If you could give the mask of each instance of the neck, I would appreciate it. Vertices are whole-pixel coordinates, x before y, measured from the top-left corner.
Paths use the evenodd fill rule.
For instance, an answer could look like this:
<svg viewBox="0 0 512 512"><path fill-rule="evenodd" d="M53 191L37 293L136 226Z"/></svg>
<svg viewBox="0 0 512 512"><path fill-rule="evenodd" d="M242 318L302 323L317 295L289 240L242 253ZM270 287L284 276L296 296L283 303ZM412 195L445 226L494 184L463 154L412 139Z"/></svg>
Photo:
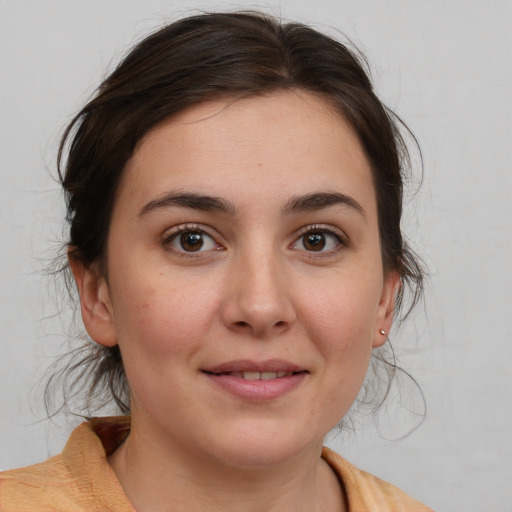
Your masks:
<svg viewBox="0 0 512 512"><path fill-rule="evenodd" d="M259 512L263 510L270 512L287 510L312 512L317 511L340 512L344 510L342 491L336 476L326 462L320 458L321 446L317 447L271 467L243 467L226 464L208 457L202 457L183 448L162 443L158 436L139 435L136 425L132 425L132 432L125 442L109 457L109 461L131 503L138 512L194 512L236 510L242 512Z"/></svg>

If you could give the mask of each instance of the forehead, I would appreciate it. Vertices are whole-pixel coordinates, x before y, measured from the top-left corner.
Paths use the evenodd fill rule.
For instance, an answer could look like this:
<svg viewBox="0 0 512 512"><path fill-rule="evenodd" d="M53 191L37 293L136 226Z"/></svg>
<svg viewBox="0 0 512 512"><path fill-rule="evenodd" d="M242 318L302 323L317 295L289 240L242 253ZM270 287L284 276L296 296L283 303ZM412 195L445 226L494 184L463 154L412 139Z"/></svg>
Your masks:
<svg viewBox="0 0 512 512"><path fill-rule="evenodd" d="M302 195L318 190L330 190L358 196L360 202L367 203L367 208L374 209L375 198L370 167L357 136L351 126L331 104L317 95L300 91L284 91L266 95L234 100L222 100L205 102L192 107L165 121L153 129L140 141L125 168L117 200L128 197L132 203L142 203L170 190L180 189L203 193L211 193L237 201L261 201L268 204L272 198L283 203L291 194Z"/></svg>

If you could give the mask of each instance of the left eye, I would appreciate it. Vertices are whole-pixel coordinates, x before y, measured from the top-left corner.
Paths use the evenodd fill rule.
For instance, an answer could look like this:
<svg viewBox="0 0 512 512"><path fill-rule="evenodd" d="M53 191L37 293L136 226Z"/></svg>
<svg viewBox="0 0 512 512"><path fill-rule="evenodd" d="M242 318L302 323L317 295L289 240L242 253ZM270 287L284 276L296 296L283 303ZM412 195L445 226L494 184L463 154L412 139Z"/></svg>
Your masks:
<svg viewBox="0 0 512 512"><path fill-rule="evenodd" d="M170 240L170 245L176 250L182 252L201 252L214 249L218 246L210 235L198 230L188 230L175 234Z"/></svg>
<svg viewBox="0 0 512 512"><path fill-rule="evenodd" d="M340 237L332 233L324 231L311 231L302 235L294 244L293 248L313 252L327 252L335 249L342 243Z"/></svg>

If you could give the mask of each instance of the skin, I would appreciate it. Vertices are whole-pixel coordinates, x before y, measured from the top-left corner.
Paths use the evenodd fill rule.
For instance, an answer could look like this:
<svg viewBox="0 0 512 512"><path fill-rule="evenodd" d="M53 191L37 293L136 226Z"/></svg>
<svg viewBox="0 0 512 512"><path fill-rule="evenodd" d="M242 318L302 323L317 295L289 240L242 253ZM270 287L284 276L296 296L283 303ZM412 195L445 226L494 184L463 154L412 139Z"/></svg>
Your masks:
<svg viewBox="0 0 512 512"><path fill-rule="evenodd" d="M139 144L125 168L115 203L108 239L107 276L72 259L71 264L81 297L82 317L92 339L108 347L119 343L132 393L132 434L109 460L134 507L139 511L251 510L343 510L345 502L339 482L320 456L324 435L338 423L353 402L364 379L372 349L386 341L380 330L389 331L399 279L394 272L383 272L375 192L369 163L351 126L324 100L307 92L289 91L234 101L206 102L183 112L153 129ZM250 400L233 395L213 382L203 370L235 359L288 361L306 370L298 386L272 400ZM227 211L186 206L162 198L185 193L212 196L228 203ZM296 198L316 193L341 194L349 201L297 206ZM199 251L183 247L180 227L203 241ZM308 245L307 227L315 232L319 246Z"/></svg>

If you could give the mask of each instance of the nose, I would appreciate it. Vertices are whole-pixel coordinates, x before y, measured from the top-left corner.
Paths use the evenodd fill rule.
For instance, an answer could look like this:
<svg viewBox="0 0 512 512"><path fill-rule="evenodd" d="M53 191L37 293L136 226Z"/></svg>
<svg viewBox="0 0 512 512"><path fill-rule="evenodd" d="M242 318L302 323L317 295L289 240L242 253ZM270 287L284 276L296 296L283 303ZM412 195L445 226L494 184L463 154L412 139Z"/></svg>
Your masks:
<svg viewBox="0 0 512 512"><path fill-rule="evenodd" d="M222 310L222 321L229 329L261 339L285 332L292 326L296 319L296 314L292 298L291 288L284 263L280 262L271 249L250 255L240 256L230 269L228 291L224 298Z"/></svg>

